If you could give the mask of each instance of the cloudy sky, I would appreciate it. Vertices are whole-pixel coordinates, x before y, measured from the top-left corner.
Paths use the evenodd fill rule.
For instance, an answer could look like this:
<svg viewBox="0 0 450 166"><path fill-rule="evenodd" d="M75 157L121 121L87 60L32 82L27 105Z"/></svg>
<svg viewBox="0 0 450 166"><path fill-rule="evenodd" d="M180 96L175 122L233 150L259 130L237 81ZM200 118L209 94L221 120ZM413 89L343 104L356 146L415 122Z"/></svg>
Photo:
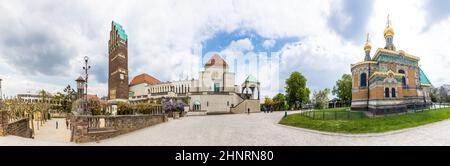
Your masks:
<svg viewBox="0 0 450 166"><path fill-rule="evenodd" d="M201 65L208 57L210 52L217 52L231 60L232 68L237 74L236 84L240 84L248 73L257 76L264 88L262 95L272 95L278 92L284 92L284 81L292 71L299 71L305 75L308 80L308 86L312 89L332 88L338 78L345 73L350 73L350 64L363 60L364 54L362 48L366 33L370 33L373 50L384 45L383 31L389 13L395 32L394 43L398 49L404 50L408 53L421 57L421 66L436 87L450 82L450 1L442 0L278 0L155 0L129 0L125 1L95 0L61 1L49 0L0 0L0 76L3 80L3 92L8 96L45 89L51 92L61 91L67 84L75 85L74 81L82 72L83 56L89 56L92 67L90 78L90 92L102 96L107 94L107 44L112 19L119 22L124 28L129 37L129 73L131 77L145 72L165 81L195 78Z"/></svg>

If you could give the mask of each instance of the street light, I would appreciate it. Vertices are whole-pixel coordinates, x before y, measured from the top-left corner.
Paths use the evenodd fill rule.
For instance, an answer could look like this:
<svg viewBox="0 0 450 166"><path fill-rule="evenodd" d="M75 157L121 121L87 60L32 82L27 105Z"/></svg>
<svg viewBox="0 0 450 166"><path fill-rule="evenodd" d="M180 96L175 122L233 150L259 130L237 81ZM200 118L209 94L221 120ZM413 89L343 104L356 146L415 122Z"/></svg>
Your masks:
<svg viewBox="0 0 450 166"><path fill-rule="evenodd" d="M83 68L83 69L85 72L85 88L86 86L85 91L85 106L84 111L87 112L88 104L87 99L88 83L88 70L92 67L89 65L88 64L89 57L87 56L84 57L85 65Z"/></svg>

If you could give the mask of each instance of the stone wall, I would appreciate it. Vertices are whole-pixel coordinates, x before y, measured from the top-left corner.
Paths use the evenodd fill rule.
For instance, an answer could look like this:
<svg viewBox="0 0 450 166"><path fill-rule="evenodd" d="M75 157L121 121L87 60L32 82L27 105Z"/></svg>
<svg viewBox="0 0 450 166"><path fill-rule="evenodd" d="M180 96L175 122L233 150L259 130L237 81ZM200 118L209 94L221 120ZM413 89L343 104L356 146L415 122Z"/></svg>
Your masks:
<svg viewBox="0 0 450 166"><path fill-rule="evenodd" d="M29 124L29 120L28 118L24 118L24 119L19 120L8 124L7 129L7 134L9 135L13 135L27 138L31 138L32 136L32 131Z"/></svg>
<svg viewBox="0 0 450 166"><path fill-rule="evenodd" d="M71 120L71 141L78 143L97 141L110 138L133 131L143 128L162 123L167 121L167 115L129 115L107 116L72 116L70 122Z"/></svg>
<svg viewBox="0 0 450 166"><path fill-rule="evenodd" d="M6 136L7 134L7 128L9 120L8 119L8 115L6 111L0 111L0 136Z"/></svg>
<svg viewBox="0 0 450 166"><path fill-rule="evenodd" d="M11 123L9 123L9 120L8 115L6 111L0 111L0 136L12 135L24 137L29 138L33 137L32 136L32 131L29 125L29 120L28 118L24 118Z"/></svg>

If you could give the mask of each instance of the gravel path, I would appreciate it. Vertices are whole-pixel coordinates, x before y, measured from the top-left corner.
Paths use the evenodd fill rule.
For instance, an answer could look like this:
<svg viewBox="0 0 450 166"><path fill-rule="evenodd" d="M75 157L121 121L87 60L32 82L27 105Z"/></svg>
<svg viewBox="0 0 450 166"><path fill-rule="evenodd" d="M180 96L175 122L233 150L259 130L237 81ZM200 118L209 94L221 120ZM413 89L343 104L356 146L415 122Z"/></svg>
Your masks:
<svg viewBox="0 0 450 166"><path fill-rule="evenodd" d="M150 127L96 143L77 144L71 143L64 143L55 141L35 140L20 138L14 136L0 137L0 145L108 145L173 145L180 146L203 145L218 145L223 146L234 145L241 146L278 145L282 146L297 145L367 145L371 146L386 145L450 145L450 120L435 123L419 127L381 134L356 135L336 134L324 133L280 125L277 123L284 114L284 112L275 112L268 114L263 113L243 114L217 115L184 117L178 120L170 120L169 122Z"/></svg>

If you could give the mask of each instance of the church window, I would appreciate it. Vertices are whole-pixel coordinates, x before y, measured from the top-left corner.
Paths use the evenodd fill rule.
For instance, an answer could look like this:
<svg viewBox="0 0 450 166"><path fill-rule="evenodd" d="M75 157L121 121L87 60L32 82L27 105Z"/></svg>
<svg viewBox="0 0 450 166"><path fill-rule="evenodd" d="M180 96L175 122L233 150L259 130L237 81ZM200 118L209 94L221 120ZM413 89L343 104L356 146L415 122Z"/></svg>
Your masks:
<svg viewBox="0 0 450 166"><path fill-rule="evenodd" d="M366 87L367 85L367 74L366 73L362 73L360 76L360 87Z"/></svg>
<svg viewBox="0 0 450 166"><path fill-rule="evenodd" d="M405 86L406 86L406 77L404 76L402 76L402 85ZM405 71L403 70L399 70L399 73L404 74L405 74Z"/></svg>
<svg viewBox="0 0 450 166"><path fill-rule="evenodd" d="M391 90L392 95L391 95L394 99L396 96L396 90L397 89L393 88Z"/></svg>
<svg viewBox="0 0 450 166"><path fill-rule="evenodd" d="M389 98L389 88L385 88L385 98Z"/></svg>

